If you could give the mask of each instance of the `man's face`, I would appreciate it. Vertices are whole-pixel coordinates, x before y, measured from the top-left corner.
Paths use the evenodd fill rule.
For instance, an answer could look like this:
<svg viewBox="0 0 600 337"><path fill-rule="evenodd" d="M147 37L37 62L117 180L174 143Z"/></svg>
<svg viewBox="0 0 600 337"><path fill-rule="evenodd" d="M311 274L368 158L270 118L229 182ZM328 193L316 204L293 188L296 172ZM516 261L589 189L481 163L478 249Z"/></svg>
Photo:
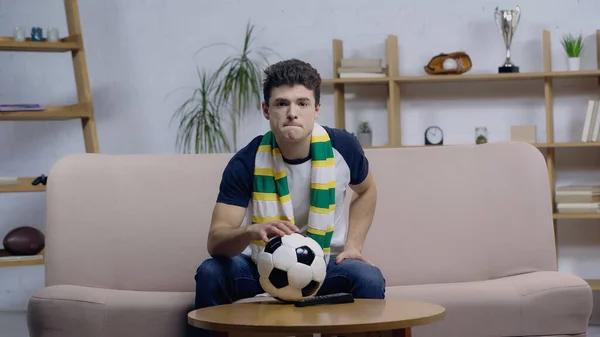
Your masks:
<svg viewBox="0 0 600 337"><path fill-rule="evenodd" d="M263 113L265 117L270 123L271 129L280 141L290 142L294 142L302 140L311 135L315 121L319 115L320 105L315 106L315 99L313 91L308 89L302 85L296 85L292 86L284 86L276 87L272 89L270 101L268 107L263 101Z"/></svg>

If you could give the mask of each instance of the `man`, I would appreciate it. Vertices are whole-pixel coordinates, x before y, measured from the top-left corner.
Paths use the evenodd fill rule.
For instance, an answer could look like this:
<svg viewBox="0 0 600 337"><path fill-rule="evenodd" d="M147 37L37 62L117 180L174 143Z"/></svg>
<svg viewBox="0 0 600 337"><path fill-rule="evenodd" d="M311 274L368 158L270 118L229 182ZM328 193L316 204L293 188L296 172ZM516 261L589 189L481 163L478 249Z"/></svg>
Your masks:
<svg viewBox="0 0 600 337"><path fill-rule="evenodd" d="M270 125L270 132L255 138L245 147L234 155L224 170L208 237L208 251L212 257L201 264L197 270L195 307L199 308L228 303L265 292L260 285L256 264L252 259L271 238L297 232L314 237L333 229L331 241L325 243L324 252L330 252L326 278L317 295L344 292L352 293L356 298L370 298L383 299L385 295L385 280L380 270L369 262L362 254L363 245L372 221L376 205L377 191L367 160L357 139L347 131L321 126L315 122L320 113L320 75L310 64L293 59L274 64L265 71L263 113ZM283 177L278 183L287 181L288 196L278 195L285 207L272 207L260 200L260 182ZM335 188L335 198L331 197L329 209L322 214L313 213L314 191L311 187L318 183L319 179ZM351 203L348 220L344 215L346 191L348 186L356 193ZM274 174L264 174L265 170ZM282 208L285 214L279 214Z"/></svg>

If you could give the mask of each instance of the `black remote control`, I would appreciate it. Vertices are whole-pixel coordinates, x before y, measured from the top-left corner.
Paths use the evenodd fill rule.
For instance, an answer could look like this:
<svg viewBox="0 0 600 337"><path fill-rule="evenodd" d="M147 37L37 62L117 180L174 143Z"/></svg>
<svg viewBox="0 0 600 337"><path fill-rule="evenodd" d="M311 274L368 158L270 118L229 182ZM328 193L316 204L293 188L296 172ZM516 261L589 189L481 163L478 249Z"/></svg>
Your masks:
<svg viewBox="0 0 600 337"><path fill-rule="evenodd" d="M354 303L354 297L349 293L337 293L333 294L316 296L305 298L295 302L295 307L302 307L318 305L327 304L331 304Z"/></svg>

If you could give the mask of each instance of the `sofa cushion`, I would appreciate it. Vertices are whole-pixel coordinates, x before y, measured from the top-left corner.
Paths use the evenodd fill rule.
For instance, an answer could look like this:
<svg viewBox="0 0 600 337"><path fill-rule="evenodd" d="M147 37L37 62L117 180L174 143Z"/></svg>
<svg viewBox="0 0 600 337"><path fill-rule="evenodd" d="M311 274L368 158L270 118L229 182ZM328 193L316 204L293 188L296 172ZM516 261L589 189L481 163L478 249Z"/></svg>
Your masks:
<svg viewBox="0 0 600 337"><path fill-rule="evenodd" d="M68 285L57 285L41 289L34 294L29 303L28 322L31 336L35 337L40 336L87 336L91 337L114 336L143 336L147 337L180 336L185 336L190 327L187 323L187 313L193 309L194 294L185 292L162 292L126 291Z"/></svg>
<svg viewBox="0 0 600 337"><path fill-rule="evenodd" d="M444 306L446 310L445 319L433 324L415 328L412 336L459 336L463 337L476 336L522 336L575 335L585 333L588 325L589 314L592 308L592 298L590 286L578 277L572 275L552 271L548 272L535 272L484 281L388 287L385 298L426 301Z"/></svg>

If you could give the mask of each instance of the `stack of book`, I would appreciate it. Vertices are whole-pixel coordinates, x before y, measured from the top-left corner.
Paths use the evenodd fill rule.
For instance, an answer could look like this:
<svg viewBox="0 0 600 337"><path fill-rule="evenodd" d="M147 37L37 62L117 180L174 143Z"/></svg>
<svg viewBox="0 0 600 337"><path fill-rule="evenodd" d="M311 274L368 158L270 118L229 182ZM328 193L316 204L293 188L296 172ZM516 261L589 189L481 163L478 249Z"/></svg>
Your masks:
<svg viewBox="0 0 600 337"><path fill-rule="evenodd" d="M383 65L382 59L370 58L343 58L341 61L341 65L338 69L340 79L341 78L381 78L386 76L386 69Z"/></svg>
<svg viewBox="0 0 600 337"><path fill-rule="evenodd" d="M589 100L582 132L581 142L600 142L600 102L597 100Z"/></svg>
<svg viewBox="0 0 600 337"><path fill-rule="evenodd" d="M600 185L585 186L581 185L570 185L556 188L556 196L557 209L559 213L594 213L592 214L600 213Z"/></svg>

